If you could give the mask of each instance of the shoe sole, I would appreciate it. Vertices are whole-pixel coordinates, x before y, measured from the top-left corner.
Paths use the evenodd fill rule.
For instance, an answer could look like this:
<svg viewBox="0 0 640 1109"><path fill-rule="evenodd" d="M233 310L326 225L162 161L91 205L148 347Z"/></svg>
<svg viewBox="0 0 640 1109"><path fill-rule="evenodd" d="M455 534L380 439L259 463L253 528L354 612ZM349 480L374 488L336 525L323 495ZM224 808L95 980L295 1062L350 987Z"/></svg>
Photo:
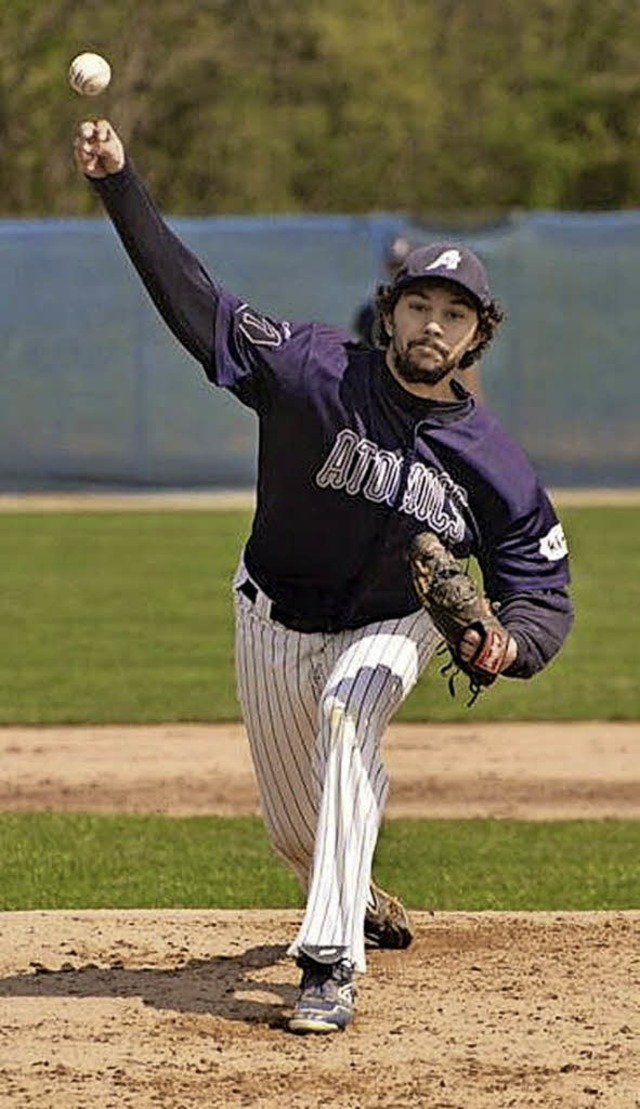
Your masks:
<svg viewBox="0 0 640 1109"><path fill-rule="evenodd" d="M340 1025L330 1022L310 1018L298 1017L292 1017L288 1025L290 1031L299 1034L329 1034L343 1031L346 1026Z"/></svg>

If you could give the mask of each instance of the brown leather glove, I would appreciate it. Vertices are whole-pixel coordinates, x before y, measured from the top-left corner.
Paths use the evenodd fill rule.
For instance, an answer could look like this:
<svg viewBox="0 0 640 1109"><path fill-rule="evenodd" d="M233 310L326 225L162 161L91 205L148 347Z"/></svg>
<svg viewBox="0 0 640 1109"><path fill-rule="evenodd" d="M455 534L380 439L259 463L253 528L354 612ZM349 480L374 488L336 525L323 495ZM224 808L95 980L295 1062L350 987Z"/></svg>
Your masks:
<svg viewBox="0 0 640 1109"><path fill-rule="evenodd" d="M411 545L409 556L415 592L421 604L429 613L436 627L441 633L458 668L470 677L472 690L492 684L505 665L511 639L509 633L496 616L487 597L482 594L469 574L433 533L425 531L417 535ZM476 633L475 644L471 652L462 641L469 631Z"/></svg>

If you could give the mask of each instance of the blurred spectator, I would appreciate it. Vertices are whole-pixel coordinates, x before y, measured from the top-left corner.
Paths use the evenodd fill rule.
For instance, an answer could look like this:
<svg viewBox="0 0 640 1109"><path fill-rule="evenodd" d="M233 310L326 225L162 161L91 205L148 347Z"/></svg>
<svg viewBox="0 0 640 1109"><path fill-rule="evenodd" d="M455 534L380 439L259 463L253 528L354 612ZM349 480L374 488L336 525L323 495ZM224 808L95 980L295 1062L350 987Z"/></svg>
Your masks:
<svg viewBox="0 0 640 1109"><path fill-rule="evenodd" d="M368 346L376 346L375 329L375 314L374 299L373 297L359 306L352 323L352 328L357 338ZM393 241L388 248L385 258L386 281L391 282L414 245L406 237L398 236Z"/></svg>

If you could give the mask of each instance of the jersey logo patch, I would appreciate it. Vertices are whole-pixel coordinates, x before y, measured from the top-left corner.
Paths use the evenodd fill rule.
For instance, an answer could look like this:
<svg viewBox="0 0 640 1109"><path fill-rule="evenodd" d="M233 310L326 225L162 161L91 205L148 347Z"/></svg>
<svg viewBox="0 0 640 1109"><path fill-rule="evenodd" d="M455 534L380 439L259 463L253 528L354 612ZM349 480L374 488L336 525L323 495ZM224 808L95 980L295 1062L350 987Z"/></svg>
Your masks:
<svg viewBox="0 0 640 1109"><path fill-rule="evenodd" d="M284 323L279 327L266 317L258 315L244 305L239 310L238 329L251 344L258 346L276 348L280 347L285 340L290 334L289 324Z"/></svg>
<svg viewBox="0 0 640 1109"><path fill-rule="evenodd" d="M552 527L548 533L540 540L539 547L540 553L550 561L558 561L567 556L569 552L567 543L562 526L559 522Z"/></svg>
<svg viewBox="0 0 640 1109"><path fill-rule="evenodd" d="M462 256L460 251L456 249L449 249L440 254L431 264L426 267L426 271L442 268L453 271L457 270L462 261Z"/></svg>

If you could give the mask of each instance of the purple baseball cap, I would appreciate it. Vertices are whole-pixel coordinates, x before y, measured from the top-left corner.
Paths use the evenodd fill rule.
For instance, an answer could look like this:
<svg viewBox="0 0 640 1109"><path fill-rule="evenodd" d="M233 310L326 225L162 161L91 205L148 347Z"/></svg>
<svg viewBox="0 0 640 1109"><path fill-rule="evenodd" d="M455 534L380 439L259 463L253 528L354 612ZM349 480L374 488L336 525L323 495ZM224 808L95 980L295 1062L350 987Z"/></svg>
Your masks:
<svg viewBox="0 0 640 1109"><path fill-rule="evenodd" d="M410 252L391 283L391 289L400 290L417 281L432 278L445 279L459 285L470 293L482 306L487 306L492 300L489 288L486 270L479 258L469 249L463 246L445 242L419 247Z"/></svg>

